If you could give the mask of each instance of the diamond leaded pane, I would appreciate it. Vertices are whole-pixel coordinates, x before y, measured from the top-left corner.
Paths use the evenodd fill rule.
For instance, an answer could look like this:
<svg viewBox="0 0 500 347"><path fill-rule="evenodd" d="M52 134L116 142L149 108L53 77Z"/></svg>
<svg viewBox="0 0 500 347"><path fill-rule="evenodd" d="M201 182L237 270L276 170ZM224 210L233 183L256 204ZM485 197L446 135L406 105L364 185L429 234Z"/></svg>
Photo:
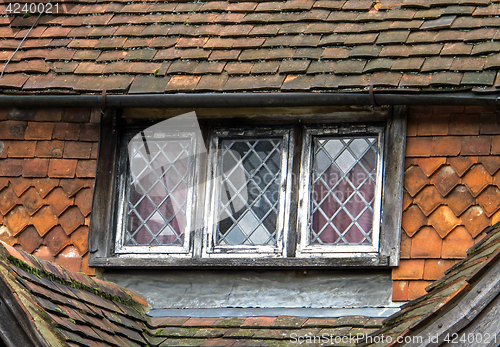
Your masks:
<svg viewBox="0 0 500 347"><path fill-rule="evenodd" d="M276 245L277 221L279 207L282 151L282 139L248 139L244 140L222 139L220 143L221 150L220 165L221 169L218 205L218 220L215 238L216 245Z"/></svg>
<svg viewBox="0 0 500 347"><path fill-rule="evenodd" d="M313 175L312 180L312 194L310 244L351 245L372 245L373 210L376 178L378 145L377 137L314 137Z"/></svg>
<svg viewBox="0 0 500 347"><path fill-rule="evenodd" d="M124 239L124 246L163 245L171 245L182 246L184 242L184 234L186 223L186 207L189 167L188 157L191 143L190 139L162 140L152 140L148 139L147 142L132 140L129 146L131 153L129 189L129 196L127 204L127 224Z"/></svg>

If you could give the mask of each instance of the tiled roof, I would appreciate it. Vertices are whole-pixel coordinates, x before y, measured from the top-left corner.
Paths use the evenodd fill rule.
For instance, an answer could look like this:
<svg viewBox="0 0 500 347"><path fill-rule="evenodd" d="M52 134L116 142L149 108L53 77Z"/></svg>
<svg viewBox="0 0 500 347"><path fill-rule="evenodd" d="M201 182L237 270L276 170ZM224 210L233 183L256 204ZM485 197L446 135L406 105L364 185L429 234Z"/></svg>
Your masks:
<svg viewBox="0 0 500 347"><path fill-rule="evenodd" d="M335 336L340 342L342 346L354 345L355 338L360 334L372 333L380 328L382 319L356 316L332 318L282 317L243 317L221 318L169 317L152 318L146 315L148 308L147 304L141 296L117 285L65 269L54 263L37 258L0 241L0 302L5 301L14 312L18 308L28 318L30 327L45 341L47 346L121 347L154 346L289 346L293 338L317 336L316 342L325 334L335 343ZM8 301L8 295L13 295L15 300ZM0 327L8 322L0 319ZM5 292L1 292L5 285L9 288ZM14 317L20 321L25 317ZM314 346L322 344L309 344Z"/></svg>
<svg viewBox="0 0 500 347"><path fill-rule="evenodd" d="M51 4L58 4L58 13L44 14L22 44L22 40L38 17L36 12L27 19L21 14L0 16L0 69L19 46L19 49L5 69L0 86L6 92L21 90L28 92L93 93L103 91L120 94L195 92L282 91L340 91L363 90L372 84L375 89L412 92L425 91L495 91L500 82L496 75L500 64L500 0L359 0L217 1L111 1L103 0L63 1L55 0ZM6 13L6 4L2 4L0 13Z"/></svg>
<svg viewBox="0 0 500 347"><path fill-rule="evenodd" d="M398 346L396 338L401 335L400 341L405 341L404 337L415 335L419 329L430 324L442 313L450 309L474 287L484 273L498 261L500 249L500 222L484 230L486 236L467 251L467 257L454 265L445 272L446 276L426 287L427 294L401 306L401 311L387 318L384 322L384 327L373 334L370 343L363 343L358 346L386 346L392 340L391 346ZM375 340L375 336L381 337L383 334L385 343L380 343L381 339Z"/></svg>

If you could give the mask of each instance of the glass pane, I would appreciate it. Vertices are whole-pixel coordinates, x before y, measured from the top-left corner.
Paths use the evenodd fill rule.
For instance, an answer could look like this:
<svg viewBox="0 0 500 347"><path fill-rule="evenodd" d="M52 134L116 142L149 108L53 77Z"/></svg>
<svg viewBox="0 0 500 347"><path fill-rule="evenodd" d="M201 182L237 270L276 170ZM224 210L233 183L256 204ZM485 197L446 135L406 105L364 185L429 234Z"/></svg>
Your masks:
<svg viewBox="0 0 500 347"><path fill-rule="evenodd" d="M373 208L376 177L378 144L377 137L315 137L314 142L313 173L312 182L312 214L310 237L310 244L351 245L372 245Z"/></svg>
<svg viewBox="0 0 500 347"><path fill-rule="evenodd" d="M127 224L124 242L124 246L145 245L175 245L182 246L184 242L184 231L186 224L186 206L189 169L189 157L191 141L189 139L159 140L146 139L142 141L139 137L132 140L129 145L131 153L128 208L127 217Z"/></svg>
<svg viewBox="0 0 500 347"><path fill-rule="evenodd" d="M219 180L220 188L220 196L218 206L218 220L215 239L216 245L276 245L277 218L279 209L282 145L282 139L266 139L246 140L225 139L221 141L221 175Z"/></svg>

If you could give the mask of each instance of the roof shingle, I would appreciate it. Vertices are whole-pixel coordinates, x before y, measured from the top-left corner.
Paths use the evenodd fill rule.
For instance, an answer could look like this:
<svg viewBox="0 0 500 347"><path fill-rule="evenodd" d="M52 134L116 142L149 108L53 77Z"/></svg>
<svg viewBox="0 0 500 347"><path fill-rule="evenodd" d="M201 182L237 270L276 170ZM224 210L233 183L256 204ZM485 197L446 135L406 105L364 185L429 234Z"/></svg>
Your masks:
<svg viewBox="0 0 500 347"><path fill-rule="evenodd" d="M58 10L51 15L43 15L7 66L0 82L0 88L6 91L23 90L30 93L51 92L66 92L95 93L105 90L111 93L147 93L152 90L158 93L205 91L265 91L276 92L294 90L289 83L294 74L305 72L306 58L311 60L308 74L331 75L333 80L344 80L333 89L318 83L297 85L298 90L327 91L365 90L372 84L377 88L411 92L444 87L451 91L476 90L494 85L494 73L483 73L487 69L496 70L499 66L497 56L500 50L499 19L499 5L486 0L454 1L403 1L382 0L376 1L307 1L291 0L268 2L183 1L161 4L104 0L97 4L55 0ZM156 69L135 69L136 62L181 62L188 59L193 65L209 60L220 64L242 61L255 65L274 61L282 63L280 69L247 69L230 73L267 75L265 79L255 76L245 80L245 88L234 88L233 80L220 76L222 69L189 71L173 69L166 72L171 79L167 88L137 88L142 78L159 79L161 85L165 74L155 74ZM0 21L0 64L8 61L36 19L35 15L25 19L21 14L11 14ZM193 77L188 85L176 81L187 80L183 75L192 73L203 75L209 74L219 82L211 88L207 83L198 88ZM378 58L392 58L393 63L371 67L370 62ZM377 72L389 70L396 73L413 72L419 76L404 74L400 80L392 74ZM408 59L416 56L425 58L424 62ZM269 79L277 82L268 84Z"/></svg>

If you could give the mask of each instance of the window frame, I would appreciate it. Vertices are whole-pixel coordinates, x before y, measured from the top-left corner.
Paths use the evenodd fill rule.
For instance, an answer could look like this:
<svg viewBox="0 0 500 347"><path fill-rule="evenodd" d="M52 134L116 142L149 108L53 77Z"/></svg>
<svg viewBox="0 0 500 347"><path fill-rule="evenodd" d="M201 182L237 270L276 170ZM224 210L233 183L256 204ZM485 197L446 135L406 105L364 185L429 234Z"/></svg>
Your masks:
<svg viewBox="0 0 500 347"><path fill-rule="evenodd" d="M127 209L129 201L130 190L126 188L130 185L130 178L127 173L128 169L127 160L120 160L118 164L118 173L117 192L118 196L117 205L117 211L118 215L117 222L117 230L114 236L115 240L114 250L117 255L154 254L159 257L192 257L191 235L190 231L195 224L195 216L191 211L196 204L197 196L194 188L195 183L198 179L198 170L191 170L188 174L188 182L186 208L186 225L184 229L184 244L181 246L171 245L153 246L127 246L123 244L127 226ZM186 138L190 140L190 152L188 157L189 165L196 167L200 158L195 155L198 142L194 132L188 130L180 132L166 134L162 137L177 138ZM128 148L128 144L137 132L138 128L130 128L123 132L120 141L120 148ZM146 138L151 136L153 140L160 137L155 134L145 134Z"/></svg>
<svg viewBox="0 0 500 347"><path fill-rule="evenodd" d="M204 230L202 256L208 258L247 257L251 256L258 257L281 257L286 256L289 231L290 205L291 192L292 170L294 142L289 140L293 138L293 127L284 127L280 129L265 127L261 127L257 129L245 128L227 128L215 127L210 131L208 158L208 182L205 192L205 218L207 226ZM277 218L277 225L276 246L248 246L244 245L226 246L217 246L214 241L216 228L215 224L217 209L217 199L212 198L218 195L220 188L215 182L219 182L220 174L220 140L224 138L233 138L237 136L249 139L282 137L282 145L279 212Z"/></svg>
<svg viewBox="0 0 500 347"><path fill-rule="evenodd" d="M297 238L297 212L298 203L292 194L290 206L290 229L288 241L283 243L285 257L272 257L268 254L261 257L245 256L246 261L236 256L204 258L196 249L201 249L205 237L200 229L194 230L191 242L192 252L184 257L160 256L156 253L117 255L115 251L115 235L120 215L117 202L120 196L117 183L123 173L118 172L118 164L127 158L120 146L120 139L125 128L139 126L143 129L165 118L148 119L140 116L136 119L120 117L122 110L110 109L105 110L100 125L100 137L98 153L98 162L89 235L89 265L100 267L129 268L163 267L192 268L213 268L253 267L264 268L303 268L390 267L399 265L400 234L401 226L404 160L406 137L406 106L393 106L373 111L372 115L358 114L354 111L334 113L327 116L322 115L320 111L293 117L286 115L265 118L266 124L258 115L238 118L238 124L246 125L271 124L295 126L295 141L302 137L300 129L303 125L327 123L368 123L381 121L386 122L384 154L385 158L384 193L382 200L380 244L378 253L347 254L343 257L318 256L306 258L296 256ZM297 170L297 165L300 160L302 147L300 141L289 154L293 157L293 170ZM215 126L221 126L234 124L235 119L224 117L209 121ZM297 178L292 178L287 184L299 184ZM197 165L206 165L201 160ZM203 174L199 179L203 180Z"/></svg>
<svg viewBox="0 0 500 347"><path fill-rule="evenodd" d="M385 138L384 127L380 126L359 124L346 126L340 125L308 126L304 127L302 142L303 146L301 158L301 162L299 194L300 198L297 224L298 226L297 236L298 236L296 257L317 257L320 255L323 257L345 257L347 253L352 256L363 256L370 253L374 254L378 253L380 238L380 229L381 205L384 171L384 153L385 147L384 140ZM312 170L314 151L313 137L346 137L360 135L370 135L377 134L377 139L379 151L377 153L377 173L374 196L375 194L373 221L373 244L371 246L365 245L349 245L345 246L333 245L309 245L310 226L312 217L311 204L312 187L311 186Z"/></svg>

